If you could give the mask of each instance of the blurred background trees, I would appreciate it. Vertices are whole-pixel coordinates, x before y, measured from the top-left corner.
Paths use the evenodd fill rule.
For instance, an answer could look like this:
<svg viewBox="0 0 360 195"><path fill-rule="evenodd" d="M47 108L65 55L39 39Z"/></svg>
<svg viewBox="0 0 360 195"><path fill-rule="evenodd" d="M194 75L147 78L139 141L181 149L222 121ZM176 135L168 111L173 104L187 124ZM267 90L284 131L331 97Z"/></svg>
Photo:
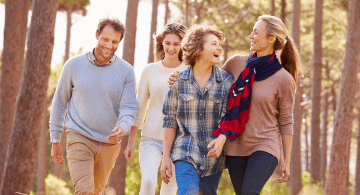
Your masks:
<svg viewBox="0 0 360 195"><path fill-rule="evenodd" d="M122 57L134 66L136 59L143 56L135 55L136 45L135 38L139 36L150 37L150 44L141 46L149 48L147 62L153 62L152 35L160 30L156 23L180 22L188 27L197 23L204 23L215 25L226 34L226 40L222 44L223 49L222 64L230 57L236 54L246 55L250 53L249 49L250 41L248 37L258 16L268 14L282 18L288 29L288 35L292 37L299 49L302 63L297 90L294 114L294 132L290 182L278 185L276 173L263 188L262 194L307 194L360 194L360 151L358 146L360 142L359 59L360 40L359 35L359 1L352 0L223 0L127 0L126 27ZM18 164L19 171L25 169L32 178L23 183L25 191L17 191L22 193L49 194L68 194L74 192L66 163L62 169L57 169L51 160L48 127L50 105L63 64L69 57L86 52L79 48L77 52L70 52L70 31L75 13L79 16L87 18L87 7L97 0L58 0L59 6L55 11L66 12L67 21L64 60L47 75L46 71L41 75L47 86L46 103L35 108L39 116L29 119L21 118L16 106L21 101L32 102L24 97L30 97L30 92L21 98L19 91L21 79L24 85L32 82L24 74L34 63L28 55L36 56L42 53L47 44L35 48L30 51L30 47L25 45L29 9L33 18L30 23L30 27L36 21L35 10L37 6L29 0L18 2L18 0L7 1L1 0L5 5L4 45L2 53L0 81L0 184L3 174L10 169L5 167L6 160L15 158L5 158L10 144L15 149L17 137L10 139L12 131L27 137L37 146L31 148L36 153L27 167ZM106 194L138 194L140 183L140 171L137 148L134 153L135 162L126 162L123 153L128 139L124 137L120 154L110 178ZM217 194L234 194L228 173L225 169ZM137 22L145 17L151 18L150 33L137 32ZM146 4L153 15L145 15L137 10L141 4ZM25 129L18 126L27 120L32 120L36 126L29 126ZM32 88L31 93L43 94L44 85L40 88ZM6 181L9 186L19 181L11 179ZM156 194L159 194L161 180L159 176ZM45 71L50 62L44 62L42 67ZM84 33L96 34L84 28ZM8 160L8 164L15 165L15 161ZM140 141L140 130L136 141ZM21 139L20 144L29 143ZM20 155L12 152L12 156ZM30 108L25 110L29 113ZM104 6L109 6L104 2Z"/></svg>

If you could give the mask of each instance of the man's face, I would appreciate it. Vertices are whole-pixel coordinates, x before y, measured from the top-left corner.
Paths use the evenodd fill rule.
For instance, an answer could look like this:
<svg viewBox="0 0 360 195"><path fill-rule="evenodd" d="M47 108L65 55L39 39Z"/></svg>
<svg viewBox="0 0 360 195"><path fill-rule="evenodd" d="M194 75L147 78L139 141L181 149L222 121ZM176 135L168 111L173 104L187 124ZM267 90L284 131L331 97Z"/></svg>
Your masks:
<svg viewBox="0 0 360 195"><path fill-rule="evenodd" d="M98 62L107 62L114 54L118 47L122 33L120 32L115 31L111 25L106 25L108 26L105 26L100 34L96 33L96 37L98 41L96 49L95 56L96 57ZM96 55L96 54L100 54L101 55Z"/></svg>

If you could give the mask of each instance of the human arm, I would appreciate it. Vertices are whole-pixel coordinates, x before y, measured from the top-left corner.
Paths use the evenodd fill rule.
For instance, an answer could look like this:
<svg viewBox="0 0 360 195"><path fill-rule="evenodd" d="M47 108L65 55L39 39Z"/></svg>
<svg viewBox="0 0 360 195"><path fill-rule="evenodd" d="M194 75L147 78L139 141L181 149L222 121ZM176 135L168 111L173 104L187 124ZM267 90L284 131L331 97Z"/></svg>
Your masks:
<svg viewBox="0 0 360 195"><path fill-rule="evenodd" d="M281 135L282 139L283 151L284 157L284 161L281 166L281 174L279 180L278 178L278 183L282 183L287 181L290 175L290 161L291 157L292 139L293 135L289 135L283 134L285 135Z"/></svg>
<svg viewBox="0 0 360 195"><path fill-rule="evenodd" d="M134 161L134 158L131 157L134 151L134 145L135 139L138 129L136 126L133 126L130 131L129 139L128 140L128 144L124 152L125 158L130 161Z"/></svg>
<svg viewBox="0 0 360 195"><path fill-rule="evenodd" d="M290 175L290 171L291 151L292 147L293 129L293 109L295 101L295 94L296 86L294 81L290 74L288 74L287 77L283 77L279 79L280 83L278 88L279 108L279 113L278 120L279 128L282 140L283 151L284 157L284 161L281 166L281 174L278 183L282 183L287 181Z"/></svg>
<svg viewBox="0 0 360 195"><path fill-rule="evenodd" d="M121 127L123 130L123 134L125 135L129 134L130 130L130 129L134 124L137 110L136 87L136 83L134 71L132 68L126 73L124 73L125 79L120 99L119 113L119 117L116 126Z"/></svg>
<svg viewBox="0 0 360 195"><path fill-rule="evenodd" d="M178 88L179 82L176 82L169 90L164 99L163 108L162 112L163 112L164 141L163 144L163 158L161 168L161 177L163 181L167 184L168 184L170 177L172 177L171 165L170 158L171 151L176 135L176 130L178 126L176 119L178 102Z"/></svg>
<svg viewBox="0 0 360 195"><path fill-rule="evenodd" d="M175 139L176 133L176 129L172 127L164 127L164 133L163 152L163 158L161 168L161 177L163 181L167 184L168 184L169 180L172 176L171 162L170 159L171 150Z"/></svg>
<svg viewBox="0 0 360 195"><path fill-rule="evenodd" d="M72 95L73 81L72 82L73 73L71 59L65 63L65 64L61 72L57 86L54 95L51 108L49 125L50 137L50 143L56 143L60 142L61 137L61 133L63 132L66 113Z"/></svg>
<svg viewBox="0 0 360 195"><path fill-rule="evenodd" d="M236 81L241 72L245 69L246 64L246 60L247 56L243 55L234 55L225 62L221 69L227 72L233 76L235 81Z"/></svg>

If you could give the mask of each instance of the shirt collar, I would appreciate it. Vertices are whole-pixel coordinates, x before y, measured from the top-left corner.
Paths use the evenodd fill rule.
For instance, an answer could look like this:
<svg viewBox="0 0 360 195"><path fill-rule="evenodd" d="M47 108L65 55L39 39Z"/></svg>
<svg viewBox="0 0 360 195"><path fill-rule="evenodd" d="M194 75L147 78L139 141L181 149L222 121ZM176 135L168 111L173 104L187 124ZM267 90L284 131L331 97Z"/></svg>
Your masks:
<svg viewBox="0 0 360 195"><path fill-rule="evenodd" d="M100 65L96 60L94 53L95 47L93 50L88 52L88 60L93 64L97 66L108 66L112 64L115 60L116 59L116 55L114 54L104 65Z"/></svg>
<svg viewBox="0 0 360 195"><path fill-rule="evenodd" d="M212 75L214 76L216 81L220 82L224 81L224 78L220 71L221 71L220 69L215 67L217 65L215 65L212 67L213 69ZM189 79L193 78L193 75L192 68L190 65L180 76L181 79Z"/></svg>

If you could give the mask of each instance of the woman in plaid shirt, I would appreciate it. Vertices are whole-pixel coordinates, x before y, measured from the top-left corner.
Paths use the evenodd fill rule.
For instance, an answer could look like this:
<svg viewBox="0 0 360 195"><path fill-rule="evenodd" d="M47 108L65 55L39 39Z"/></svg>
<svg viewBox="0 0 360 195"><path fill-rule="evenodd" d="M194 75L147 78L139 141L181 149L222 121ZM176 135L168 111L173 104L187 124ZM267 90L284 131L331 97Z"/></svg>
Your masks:
<svg viewBox="0 0 360 195"><path fill-rule="evenodd" d="M164 120L163 124L164 130L164 151L161 169L162 180L167 184L172 174L171 169L170 156L175 165L176 178L178 186L178 194L199 194L200 190L203 194L216 194L222 171L224 168L225 156L223 150L223 146L226 140L225 135L219 135L215 140L211 135L217 128L222 115L225 114L229 90L234 81L232 76L224 71L220 70L216 65L220 62L219 57L222 51L220 44L225 38L224 34L216 28L204 25L195 25L190 28L182 42L183 55L184 61L191 66L179 73L180 78L170 89L165 97L163 107Z"/></svg>

